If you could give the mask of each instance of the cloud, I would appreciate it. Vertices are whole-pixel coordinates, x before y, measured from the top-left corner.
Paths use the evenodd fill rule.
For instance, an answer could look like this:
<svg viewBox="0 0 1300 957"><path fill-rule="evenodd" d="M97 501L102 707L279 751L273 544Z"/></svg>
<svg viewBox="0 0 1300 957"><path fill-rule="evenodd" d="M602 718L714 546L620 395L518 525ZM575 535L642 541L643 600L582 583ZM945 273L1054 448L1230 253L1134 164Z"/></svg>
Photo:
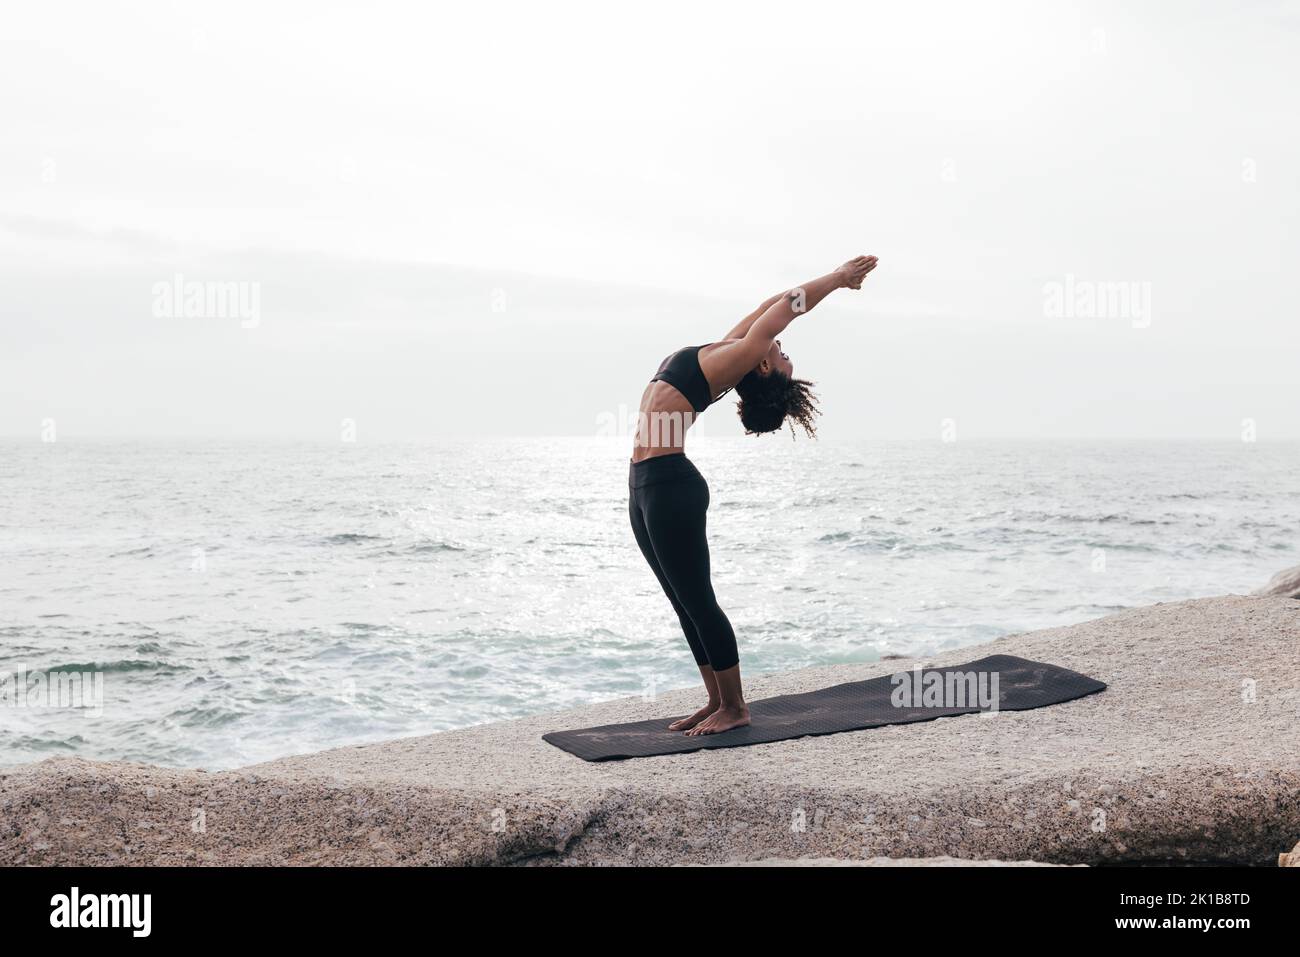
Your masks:
<svg viewBox="0 0 1300 957"><path fill-rule="evenodd" d="M807 34L782 4L753 4L742 18L690 6L690 21L609 7L393 8L359 17L332 8L223 7L219 16L157 3L129 24L93 3L78 10L79 31L61 29L66 13L31 5L16 10L1 41L0 82L27 91L8 110L0 159L0 429L24 433L51 406L92 431L316 435L337 403L371 411L394 436L423 435L443 425L428 410L454 405L458 430L586 433L598 412L637 398L648 372L671 348L716 337L759 300L865 251L883 262L863 294L835 298L786 337L799 368L827 390L825 435L930 435L938 406L979 410L963 435L1213 435L1246 414L1296 435L1285 392L1298 296L1287 274L1298 250L1300 141L1290 96L1300 75L1287 28L1295 5L1255 4L1229 15L1199 4L1168 11L1113 3L1050 6L1025 2L994 18L971 6L819 5L807 15L835 29ZM259 283L264 320L253 330L218 321L160 322L150 311L152 287L179 274L200 282ZM1143 338L1120 323L1053 320L1043 312L1042 287L1065 280L1149 283L1155 319ZM1240 385L1198 394L1198 382Z"/></svg>

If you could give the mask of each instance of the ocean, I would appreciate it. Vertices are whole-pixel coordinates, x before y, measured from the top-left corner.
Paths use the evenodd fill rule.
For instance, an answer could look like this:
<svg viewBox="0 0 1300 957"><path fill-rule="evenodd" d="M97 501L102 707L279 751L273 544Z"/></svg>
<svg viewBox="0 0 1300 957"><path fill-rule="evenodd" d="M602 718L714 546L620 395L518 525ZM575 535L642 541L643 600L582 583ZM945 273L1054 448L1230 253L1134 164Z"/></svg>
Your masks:
<svg viewBox="0 0 1300 957"><path fill-rule="evenodd" d="M409 445L156 442L5 442L0 449L0 673L81 671L103 674L102 709L20 707L0 699L0 765L64 755L222 769L301 752L444 730L630 695L646 696L699 681L671 608L635 546L627 520L626 438L443 441ZM711 486L710 531L716 591L737 632L744 674L939 652L1026 630L1076 623L1133 606L1251 590L1300 558L1300 447L1294 444L1015 442L858 443L790 440L789 434L757 440L701 437L687 450Z"/></svg>

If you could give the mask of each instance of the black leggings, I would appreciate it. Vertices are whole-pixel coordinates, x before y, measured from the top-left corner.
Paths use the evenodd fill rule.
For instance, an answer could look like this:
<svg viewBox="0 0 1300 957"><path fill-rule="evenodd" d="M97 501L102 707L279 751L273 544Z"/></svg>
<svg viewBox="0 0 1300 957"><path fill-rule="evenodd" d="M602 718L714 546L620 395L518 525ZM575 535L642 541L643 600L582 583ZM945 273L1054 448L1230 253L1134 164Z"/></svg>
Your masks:
<svg viewBox="0 0 1300 957"><path fill-rule="evenodd" d="M631 464L629 480L631 522L636 541L676 612L697 664L720 672L738 664L737 646L732 626L716 600L710 580L710 562L706 534L706 516L710 493L705 479L682 452L654 457Z"/></svg>

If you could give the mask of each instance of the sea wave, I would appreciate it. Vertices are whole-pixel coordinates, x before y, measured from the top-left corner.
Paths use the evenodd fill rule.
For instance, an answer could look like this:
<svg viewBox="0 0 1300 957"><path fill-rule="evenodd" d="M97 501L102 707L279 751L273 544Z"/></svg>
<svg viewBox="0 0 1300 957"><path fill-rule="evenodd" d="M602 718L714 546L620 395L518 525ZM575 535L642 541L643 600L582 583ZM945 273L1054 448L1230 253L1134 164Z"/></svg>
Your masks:
<svg viewBox="0 0 1300 957"><path fill-rule="evenodd" d="M479 723L699 682L676 616L638 550L626 516L626 457L597 442L504 442L410 447L229 447L194 468L192 452L159 445L144 455L106 443L52 463L36 444L5 446L6 480L0 487L5 577L0 589L0 668L64 661L55 670L108 672L106 714L91 725L71 710L16 713L0 731L0 764L63 753L227 768L301 751ZM1013 446L731 442L712 438L693 455L713 490L708 529L715 593L736 630L747 675L893 654L926 655L1012 632L1064 625L1129 606L1253 589L1280 568L1300 563L1300 489L1294 483L1296 448L1252 446L1248 458L1200 446ZM538 464L523 481L518 463Z"/></svg>

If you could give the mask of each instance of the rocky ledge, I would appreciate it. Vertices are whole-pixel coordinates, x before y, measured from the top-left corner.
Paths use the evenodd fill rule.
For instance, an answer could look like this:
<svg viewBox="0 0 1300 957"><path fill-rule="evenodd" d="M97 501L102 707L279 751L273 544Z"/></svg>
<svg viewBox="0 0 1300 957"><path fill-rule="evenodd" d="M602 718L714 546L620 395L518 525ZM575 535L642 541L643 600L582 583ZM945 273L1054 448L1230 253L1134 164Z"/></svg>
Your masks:
<svg viewBox="0 0 1300 957"><path fill-rule="evenodd" d="M669 693L653 704L629 698L566 712L294 757L220 774L58 758L0 771L0 864L679 864L796 859L949 858L1077 864L1184 861L1274 864L1300 831L1300 602L1279 597L1219 597L1136 609L1079 625L1017 635L924 660L942 666L1002 652L1059 664L1107 682L1105 692L1041 710L960 717L749 747L619 762L588 764L541 741L544 731L685 713L698 703L693 689ZM915 662L909 660L812 668L751 679L751 699L901 671Z"/></svg>
<svg viewBox="0 0 1300 957"><path fill-rule="evenodd" d="M1279 572L1265 585L1253 593L1254 595L1287 597L1300 600L1300 566L1295 566Z"/></svg>

